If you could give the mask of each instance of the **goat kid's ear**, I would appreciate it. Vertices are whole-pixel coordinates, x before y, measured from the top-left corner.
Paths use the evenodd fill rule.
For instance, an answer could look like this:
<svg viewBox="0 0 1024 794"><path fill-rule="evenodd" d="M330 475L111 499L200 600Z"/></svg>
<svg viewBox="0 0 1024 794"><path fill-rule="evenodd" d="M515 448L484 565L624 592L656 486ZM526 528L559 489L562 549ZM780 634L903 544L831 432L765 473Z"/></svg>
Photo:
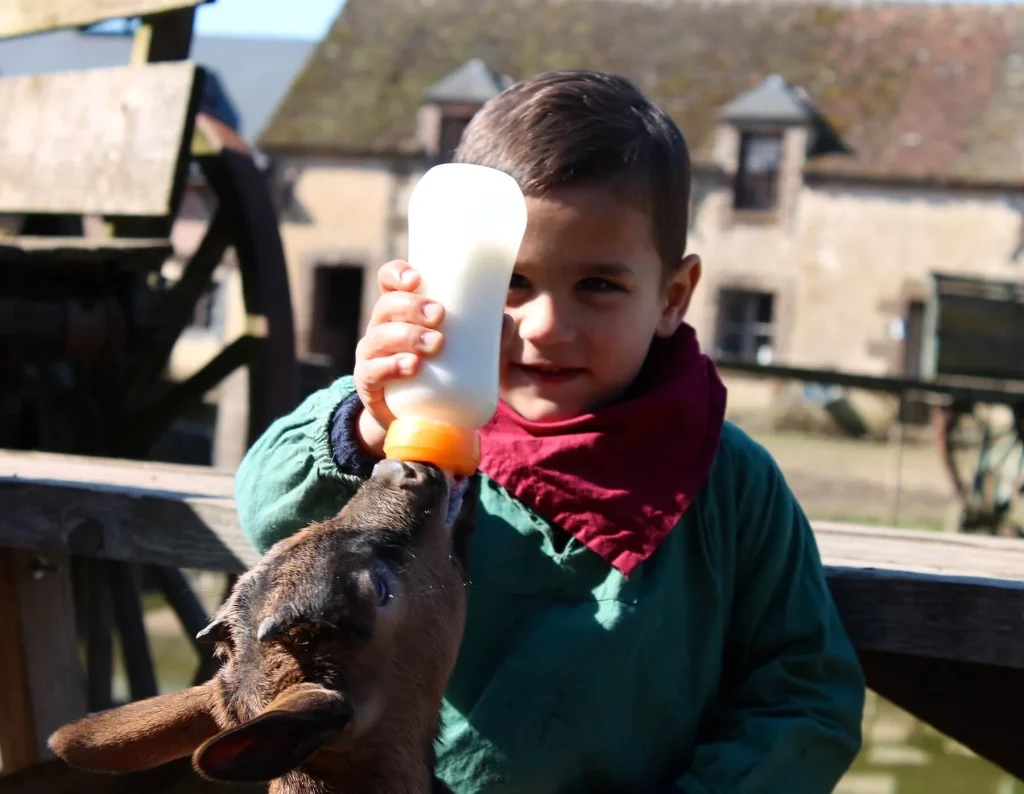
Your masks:
<svg viewBox="0 0 1024 794"><path fill-rule="evenodd" d="M337 737L351 719L353 712L351 706L342 694L313 684L298 684L284 691L257 717L237 727L223 731L205 742L193 754L193 766L203 777L220 782L265 782L281 777L295 769L326 744Z"/></svg>
<svg viewBox="0 0 1024 794"><path fill-rule="evenodd" d="M213 717L214 692L208 684L141 700L91 715L61 727L48 738L48 747L71 766L95 772L127 772L149 769L188 755L199 745L217 732L219 727Z"/></svg>

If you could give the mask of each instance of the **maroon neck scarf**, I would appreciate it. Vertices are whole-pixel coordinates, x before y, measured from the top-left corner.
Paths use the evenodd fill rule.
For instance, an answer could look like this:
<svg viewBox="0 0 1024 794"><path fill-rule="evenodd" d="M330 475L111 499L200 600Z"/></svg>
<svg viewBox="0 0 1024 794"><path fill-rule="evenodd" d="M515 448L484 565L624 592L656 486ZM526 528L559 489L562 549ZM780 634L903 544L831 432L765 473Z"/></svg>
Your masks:
<svg viewBox="0 0 1024 794"><path fill-rule="evenodd" d="M671 339L654 341L640 376L621 401L594 412L563 421L548 423L529 422L502 401L494 417L481 431L482 455L480 470L537 513L562 528L627 576L655 550L683 515L706 480L717 449L724 419L726 391L710 358L701 352L693 328L684 323Z"/></svg>

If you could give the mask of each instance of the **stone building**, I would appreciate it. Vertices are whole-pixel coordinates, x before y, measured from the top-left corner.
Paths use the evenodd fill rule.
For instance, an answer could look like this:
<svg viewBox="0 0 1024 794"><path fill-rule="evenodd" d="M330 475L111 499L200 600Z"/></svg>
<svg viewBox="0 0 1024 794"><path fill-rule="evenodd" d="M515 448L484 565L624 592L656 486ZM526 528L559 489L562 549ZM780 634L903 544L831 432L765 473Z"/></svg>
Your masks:
<svg viewBox="0 0 1024 794"><path fill-rule="evenodd" d="M382 262L404 254L407 193L425 168L447 159L476 108L512 80L550 68L589 67L626 74L671 114L688 138L695 166L690 248L704 257L706 273L690 315L705 348L720 356L876 374L918 374L922 310L933 271L1022 280L1024 193L1024 7L1018 5L848 4L594 0L348 0L326 38L317 47L258 142L274 162L301 354L327 357L335 373L346 372L376 296L375 271Z"/></svg>

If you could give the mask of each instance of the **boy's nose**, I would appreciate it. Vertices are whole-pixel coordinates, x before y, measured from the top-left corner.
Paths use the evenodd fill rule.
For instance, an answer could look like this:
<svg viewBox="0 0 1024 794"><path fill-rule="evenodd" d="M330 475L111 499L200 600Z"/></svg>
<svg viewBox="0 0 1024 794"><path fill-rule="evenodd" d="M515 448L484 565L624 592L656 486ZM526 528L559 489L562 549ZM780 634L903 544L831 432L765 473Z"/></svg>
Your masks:
<svg viewBox="0 0 1024 794"><path fill-rule="evenodd" d="M541 295L519 309L519 336L526 341L543 344L565 343L573 339L573 329L564 312L560 312L554 300L549 296Z"/></svg>

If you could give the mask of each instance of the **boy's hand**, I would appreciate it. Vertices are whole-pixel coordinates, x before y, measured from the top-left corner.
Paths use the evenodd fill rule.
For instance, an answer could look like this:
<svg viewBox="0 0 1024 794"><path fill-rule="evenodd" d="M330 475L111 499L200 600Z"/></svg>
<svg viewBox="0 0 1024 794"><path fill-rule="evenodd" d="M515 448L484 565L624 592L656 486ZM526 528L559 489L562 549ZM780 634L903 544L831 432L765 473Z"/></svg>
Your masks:
<svg viewBox="0 0 1024 794"><path fill-rule="evenodd" d="M354 378L357 392L364 407L357 424L357 439L367 452L377 457L383 457L383 445L387 429L395 418L384 401L384 389L389 382L414 375L422 364L423 358L435 356L443 348L444 336L438 329L444 318L444 308L440 304L413 293L420 286L420 276L407 262L395 260L382 266L378 272L378 283L382 294L375 306L365 335L357 345ZM506 314L503 318L501 341L503 349L511 338L513 327L512 318Z"/></svg>
<svg viewBox="0 0 1024 794"><path fill-rule="evenodd" d="M407 262L396 260L382 266L378 272L378 284L382 294L375 305L365 335L357 344L354 377L357 392L365 409L360 415L357 428L358 439L367 451L379 457L383 457L383 444L386 431L394 417L384 401L384 389L389 382L415 374L420 367L422 358L435 355L443 346L443 335L437 329L444 317L444 309L440 304L413 293L420 286L420 276Z"/></svg>

